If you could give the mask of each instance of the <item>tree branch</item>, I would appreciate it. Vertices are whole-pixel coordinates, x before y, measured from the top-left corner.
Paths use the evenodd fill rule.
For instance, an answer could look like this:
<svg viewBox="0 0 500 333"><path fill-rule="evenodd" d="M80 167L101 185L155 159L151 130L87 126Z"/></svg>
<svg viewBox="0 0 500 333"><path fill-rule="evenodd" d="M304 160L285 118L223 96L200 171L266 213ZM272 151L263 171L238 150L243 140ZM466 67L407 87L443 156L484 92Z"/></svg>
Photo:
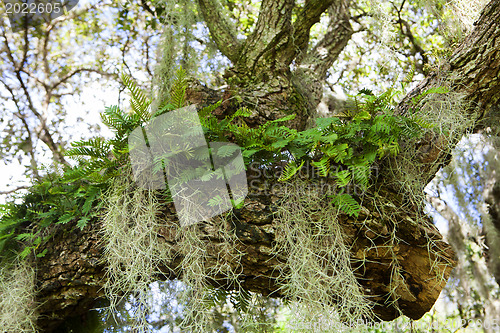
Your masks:
<svg viewBox="0 0 500 333"><path fill-rule="evenodd" d="M321 16L334 2L334 0L323 1L319 0L308 0L302 9L297 16L297 18L293 26L294 33L293 38L294 38L293 45L299 53L303 53L306 54L309 41L310 34L310 30L313 25L320 21Z"/></svg>
<svg viewBox="0 0 500 333"><path fill-rule="evenodd" d="M301 62L301 67L308 67L319 79L323 80L326 76L327 71L338 57L342 50L344 49L354 32L350 24L349 1L345 0L342 0L337 2L329 8L329 22L327 30L323 37L303 59Z"/></svg>
<svg viewBox="0 0 500 333"><path fill-rule="evenodd" d="M229 20L226 17L223 13L223 9L217 0L198 0L200 10L210 31L212 37L220 51L229 59L235 63L237 59L242 46L242 43L236 38L236 30Z"/></svg>
<svg viewBox="0 0 500 333"><path fill-rule="evenodd" d="M32 186L19 186L13 189L4 191L0 191L0 195L10 194L17 191L24 189L27 189L31 187Z"/></svg>
<svg viewBox="0 0 500 333"><path fill-rule="evenodd" d="M79 68L71 71L63 77L50 87L51 89L52 90L56 88L61 84L64 83L77 74L84 72L91 73L95 73L99 74L103 76L108 76L114 78L118 78L119 76L118 74L114 73L110 73L99 69L91 68Z"/></svg>
<svg viewBox="0 0 500 333"><path fill-rule="evenodd" d="M425 51L422 47L416 40L411 30L410 24L402 18L401 13L405 4L406 0L404 0L399 8L395 8L398 15L398 20L394 23L399 24L400 30L402 35L408 37L413 49L412 49L411 53L414 57L418 52L422 58L422 64L417 64L417 69L423 73L424 65L428 63L428 58Z"/></svg>
<svg viewBox="0 0 500 333"><path fill-rule="evenodd" d="M500 1L491 1L484 9L480 18L476 23L476 27L456 49L448 61L441 68L430 73L418 86L405 96L398 106L397 113L401 115L411 115L416 108L437 108L437 112L443 112L439 106L445 101L456 108L445 112L454 112L461 116L470 120L470 125L476 128L483 125L482 120L490 117L497 120L500 113L498 105L500 98ZM413 158L414 162L421 165L420 174L422 178L430 180L448 157L451 149L461 137L455 135L452 142L449 136L442 133L424 139L426 149L419 149ZM444 86L449 89L448 95L442 95L429 99L422 99L417 106L411 100L431 88ZM466 128L458 130L465 132Z"/></svg>
<svg viewBox="0 0 500 333"><path fill-rule="evenodd" d="M323 95L323 86L327 72L351 38L353 31L349 21L350 17L348 0L341 0L334 3L329 9L329 22L327 30L322 38L309 53L297 60L297 68L294 73L293 82L303 97L307 100L309 109L313 111L316 109Z"/></svg>
<svg viewBox="0 0 500 333"><path fill-rule="evenodd" d="M258 67L267 68L288 68L289 63L283 62L278 57L274 56L272 60L268 61L264 55L274 53L281 47L286 46L290 44L290 32L292 28L291 21L292 12L294 7L294 0L263 0L257 22L254 30L245 43L238 62L238 66L243 67L243 71L248 70L255 72Z"/></svg>
<svg viewBox="0 0 500 333"><path fill-rule="evenodd" d="M26 141L29 145L27 153L30 155L30 162L33 174L36 178L39 178L38 168L35 156L34 148L33 143L33 137L32 132L26 120L21 107L18 99L15 94L13 90L4 80L0 79L0 81L4 86L10 94L13 101L16 107L17 111L16 115L21 121L28 135Z"/></svg>

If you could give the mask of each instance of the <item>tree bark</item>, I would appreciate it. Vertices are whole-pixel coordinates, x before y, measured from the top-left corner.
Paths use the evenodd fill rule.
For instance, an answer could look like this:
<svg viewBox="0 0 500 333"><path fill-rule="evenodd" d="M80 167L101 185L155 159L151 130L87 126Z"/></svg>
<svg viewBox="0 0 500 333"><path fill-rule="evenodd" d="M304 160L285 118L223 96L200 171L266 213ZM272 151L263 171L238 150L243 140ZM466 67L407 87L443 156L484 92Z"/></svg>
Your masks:
<svg viewBox="0 0 500 333"><path fill-rule="evenodd" d="M363 209L357 219L341 215L340 222L355 265L356 259L366 259L363 268L356 271L358 279L364 290L376 302L375 313L383 320L391 320L401 315L393 305L398 305L402 313L413 319L418 319L432 307L455 264L453 251L443 240L429 218L419 224L415 222L421 212L418 206L408 203L399 191L383 179L369 190L363 201ZM230 87L224 94L224 101L220 110L214 111L219 115L230 114L236 107L234 99L251 108L255 114L248 124L254 126L289 113L297 113L297 119L289 125L303 130L312 114L315 97L310 98L307 91L309 84L300 89L293 79L294 74L305 77L316 70L323 72L325 58L315 65L308 65L294 73L290 69L290 64L304 49L300 30L307 33L311 25L296 23L295 31L291 22L292 0L264 1L255 31L246 41L239 41L230 29L230 25L221 21L221 14L210 13L212 0L200 0L200 8L219 47L233 62L233 69L225 74ZM101 296L105 268L101 261L102 249L99 244L98 221L93 228L77 232L61 229L48 246L47 255L37 261L39 286L38 300L41 304L39 326L46 331L53 329L67 316L84 313L96 298ZM465 111L473 118L472 123L478 126L487 115L498 111L500 56L500 2L492 1L485 9L473 32L457 49L442 70L431 75L404 99L400 106L400 113L408 112L411 99L429 87L448 81L452 92L463 94L470 105ZM245 254L242 259L242 285L249 290L279 296L274 267L287 255L273 257L270 253L276 234L276 208L283 196L284 187L276 187L277 182L249 172L248 177L250 192L242 209L235 209L229 227L234 229L241 242L238 246ZM423 176L428 178L435 174L440 161L444 161L452 145L442 147L439 137L429 137L413 149L420 152L415 159L428 162L422 170ZM331 64L350 37L350 27L347 20L331 28L342 37L323 41L332 54L325 59ZM201 102L216 98L218 94L198 84L187 93L191 102ZM157 233L165 241L175 242L175 236L168 226L176 222L173 207L167 206L165 210L165 228ZM198 225L204 231L209 257L216 258L218 240L208 222ZM313 20L318 18L324 10L321 1L310 0L301 10ZM401 264L396 268L391 266L392 256L385 246L390 240L392 229L402 241L391 248ZM395 287L400 299L395 300L388 297L393 269L397 269L403 278ZM176 269L182 253L174 261L166 265L164 278L176 278L182 273ZM335 6L330 15L349 17L344 1L327 2ZM381 165L381 175L390 174L391 163ZM292 47L292 30L299 41L299 48ZM307 55L298 60L307 63ZM421 149L421 145L427 145L429 149ZM317 78L311 77L312 82L318 82Z"/></svg>
<svg viewBox="0 0 500 333"><path fill-rule="evenodd" d="M498 241L500 237L500 178L497 171L499 166L498 159L498 147L494 147L497 148L493 154L493 158L488 159L489 164L487 170L485 186L482 194L487 207L483 213L485 215L482 220L483 228L483 233L485 236L485 242L487 246L486 252L487 254L487 263L489 270L494 277L497 283L500 284L500 245Z"/></svg>

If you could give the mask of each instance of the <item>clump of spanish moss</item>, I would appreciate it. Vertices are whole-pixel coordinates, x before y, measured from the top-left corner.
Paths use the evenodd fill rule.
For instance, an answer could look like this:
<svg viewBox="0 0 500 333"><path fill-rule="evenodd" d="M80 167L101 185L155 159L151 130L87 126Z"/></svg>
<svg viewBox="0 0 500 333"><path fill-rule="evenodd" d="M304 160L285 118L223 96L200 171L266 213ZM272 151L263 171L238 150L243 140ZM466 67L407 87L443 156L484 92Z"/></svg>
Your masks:
<svg viewBox="0 0 500 333"><path fill-rule="evenodd" d="M300 329L304 324L329 330L324 323L355 323L373 317L370 303L366 298L362 288L356 279L351 263L350 251L345 242L342 229L338 220L339 210L328 203L324 195L317 191L308 189L307 184L302 184L296 180L288 189L279 208L276 235L276 245L273 251L278 254L286 253L286 260L280 268L281 273L282 291L286 298L291 301L291 307L294 313L293 320L290 324L292 328Z"/></svg>
<svg viewBox="0 0 500 333"><path fill-rule="evenodd" d="M0 329L4 332L35 332L37 316L35 300L35 271L26 260L7 265L0 268Z"/></svg>

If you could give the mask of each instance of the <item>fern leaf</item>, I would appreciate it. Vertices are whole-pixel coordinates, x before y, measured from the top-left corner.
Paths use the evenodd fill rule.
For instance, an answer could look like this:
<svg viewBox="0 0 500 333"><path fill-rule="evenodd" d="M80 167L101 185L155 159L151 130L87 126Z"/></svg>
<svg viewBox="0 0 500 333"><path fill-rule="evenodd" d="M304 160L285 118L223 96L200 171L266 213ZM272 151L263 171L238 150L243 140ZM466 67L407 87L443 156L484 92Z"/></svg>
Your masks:
<svg viewBox="0 0 500 333"><path fill-rule="evenodd" d="M198 113L200 120L208 118L212 113L215 109L216 109L222 104L222 100L217 101L219 102L214 103L202 108L202 109L198 111ZM202 124L203 126L203 122L202 120Z"/></svg>
<svg viewBox="0 0 500 333"><path fill-rule="evenodd" d="M360 211L361 211L361 207L359 204L351 195L347 194L339 194L331 196L332 200L331 203L337 207L340 211L350 216L354 216L356 217L358 216Z"/></svg>
<svg viewBox="0 0 500 333"><path fill-rule="evenodd" d="M345 187L351 180L351 172L348 170L345 170L334 173L334 177L335 177L337 181L337 185L340 187Z"/></svg>
<svg viewBox="0 0 500 333"><path fill-rule="evenodd" d="M187 88L187 75L185 70L180 67L177 71L174 77L170 94L170 103L176 108L182 108L185 104L185 92Z"/></svg>
<svg viewBox="0 0 500 333"><path fill-rule="evenodd" d="M134 112L141 120L146 121L150 119L150 112L149 108L151 104L151 100L147 96L137 85L133 79L129 76L125 74L122 74L122 80L124 84L131 93L131 101L130 101L132 109Z"/></svg>
<svg viewBox="0 0 500 333"><path fill-rule="evenodd" d="M297 167L295 160L290 162L285 166L285 167L282 174L278 180L279 181L284 181L288 180L296 174L298 170L300 170L305 162L306 161L302 161L300 165Z"/></svg>
<svg viewBox="0 0 500 333"><path fill-rule="evenodd" d="M412 102L415 104L417 104L426 96L430 94L444 94L449 92L449 89L445 87L432 87L426 90L422 93L417 96L412 98Z"/></svg>
<svg viewBox="0 0 500 333"><path fill-rule="evenodd" d="M318 169L320 177L327 177L330 169L330 159L327 157L329 156L325 156L318 161L312 161L311 164L312 165Z"/></svg>
<svg viewBox="0 0 500 333"><path fill-rule="evenodd" d="M356 183L364 187L368 186L369 178L369 177L371 173L370 168L367 164L365 159L363 162L354 164L349 166L349 170L351 170L353 179Z"/></svg>

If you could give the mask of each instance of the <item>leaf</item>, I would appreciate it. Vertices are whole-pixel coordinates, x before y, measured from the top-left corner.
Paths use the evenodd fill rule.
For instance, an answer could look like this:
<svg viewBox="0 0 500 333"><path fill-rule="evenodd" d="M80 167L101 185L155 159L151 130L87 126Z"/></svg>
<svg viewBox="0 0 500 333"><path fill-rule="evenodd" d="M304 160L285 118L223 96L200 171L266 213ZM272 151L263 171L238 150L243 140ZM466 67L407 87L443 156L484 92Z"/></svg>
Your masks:
<svg viewBox="0 0 500 333"><path fill-rule="evenodd" d="M215 206L219 206L223 204L224 204L224 199L219 195L218 195L213 198L210 199L208 203L208 206L214 207Z"/></svg>
<svg viewBox="0 0 500 333"><path fill-rule="evenodd" d="M149 108L151 104L151 100L147 96L137 85L135 81L129 76L125 74L122 74L122 80L125 86L127 87L131 94L131 98L130 102L132 109L137 117L143 121L146 121L150 119L150 112Z"/></svg>
<svg viewBox="0 0 500 333"><path fill-rule="evenodd" d="M371 116L369 112L367 111L361 111L354 116L353 120L367 120L371 119Z"/></svg>
<svg viewBox="0 0 500 333"><path fill-rule="evenodd" d="M359 92L358 95L362 94L366 95L370 95L372 96L374 95L372 91L372 90L366 88L362 88Z"/></svg>
<svg viewBox="0 0 500 333"><path fill-rule="evenodd" d="M217 156L222 157L228 157L232 155L233 155L233 153L240 150L241 149L237 146L233 145L223 145L219 147L216 152Z"/></svg>
<svg viewBox="0 0 500 333"><path fill-rule="evenodd" d="M36 257L40 258L45 256L48 250L49 249L44 249L44 250L36 255Z"/></svg>
<svg viewBox="0 0 500 333"><path fill-rule="evenodd" d="M240 209L244 207L244 198L241 198L237 200L231 199L230 199L232 206L237 209Z"/></svg>
<svg viewBox="0 0 500 333"><path fill-rule="evenodd" d="M175 108L180 108L184 107L185 101L185 92L187 88L187 75L185 70L181 66L177 71L174 78L170 94L170 100Z"/></svg>
<svg viewBox="0 0 500 333"><path fill-rule="evenodd" d="M259 149L244 149L242 152L242 156L245 158L247 158L251 157L251 156L261 150Z"/></svg>
<svg viewBox="0 0 500 333"><path fill-rule="evenodd" d="M60 224L65 224L71 221L74 217L75 216L71 213L65 213L59 218L57 223Z"/></svg>
<svg viewBox="0 0 500 333"><path fill-rule="evenodd" d="M348 144L344 143L343 144L339 144L334 146L331 146L326 149L322 150L326 155L332 158L333 158L336 163L343 163L345 158L349 157L348 148Z"/></svg>
<svg viewBox="0 0 500 333"><path fill-rule="evenodd" d="M432 87L426 90L422 93L417 96L412 98L412 102L415 104L418 104L426 95L433 94L444 94L449 92L449 89L445 87Z"/></svg>
<svg viewBox="0 0 500 333"><path fill-rule="evenodd" d="M326 143L333 144L337 141L338 137L339 136L335 133L333 133L326 136L323 136L321 139L322 142Z"/></svg>
<svg viewBox="0 0 500 333"><path fill-rule="evenodd" d="M85 216L84 216L80 218L77 223L77 227L81 229L79 230L83 230L86 226L88 224L89 218Z"/></svg>
<svg viewBox="0 0 500 333"><path fill-rule="evenodd" d="M338 194L332 196L331 195L332 199L331 203L335 205L340 211L350 216L353 216L357 217L361 209L361 207L358 203L351 195L347 194Z"/></svg>
<svg viewBox="0 0 500 333"><path fill-rule="evenodd" d="M277 141L276 141L271 144L271 147L277 150L286 146L287 146L290 141L291 140L285 139L281 139Z"/></svg>
<svg viewBox="0 0 500 333"><path fill-rule="evenodd" d="M21 259L25 259L32 251L35 248L31 246L27 247L25 247L21 253L19 255Z"/></svg>
<svg viewBox="0 0 500 333"><path fill-rule="evenodd" d="M331 124L340 122L339 121L339 119L335 117L330 117L326 118L316 118L315 123L316 121L316 127L320 130L324 130L328 128Z"/></svg>
<svg viewBox="0 0 500 333"><path fill-rule="evenodd" d="M85 215L87 215L92 207L92 205L99 193L100 195L100 189L96 187L92 186L88 191L87 194L86 192L87 197L82 207L82 213Z"/></svg>
<svg viewBox="0 0 500 333"><path fill-rule="evenodd" d="M343 171L336 172L334 175L337 181L337 185L340 187L345 187L351 180L351 172L348 170L341 170Z"/></svg>
<svg viewBox="0 0 500 333"><path fill-rule="evenodd" d="M284 181L288 180L295 175L298 170L302 167L305 162L304 159L298 167L297 166L295 160L290 162L285 166L285 167L282 173L282 174L278 180L279 181Z"/></svg>
<svg viewBox="0 0 500 333"><path fill-rule="evenodd" d="M23 233L21 234L20 234L15 237L16 239L21 241L25 241L34 237L34 234L28 233Z"/></svg>
<svg viewBox="0 0 500 333"><path fill-rule="evenodd" d="M371 173L370 167L367 160L363 158L364 159L358 159L354 162L356 163L348 166L349 170L351 170L353 177L354 181L358 184L364 187L368 185L369 181L369 177Z"/></svg>
<svg viewBox="0 0 500 333"><path fill-rule="evenodd" d="M311 164L312 165L317 168L321 177L327 177L330 169L330 159L327 157L329 156L325 156L318 161L312 161Z"/></svg>

